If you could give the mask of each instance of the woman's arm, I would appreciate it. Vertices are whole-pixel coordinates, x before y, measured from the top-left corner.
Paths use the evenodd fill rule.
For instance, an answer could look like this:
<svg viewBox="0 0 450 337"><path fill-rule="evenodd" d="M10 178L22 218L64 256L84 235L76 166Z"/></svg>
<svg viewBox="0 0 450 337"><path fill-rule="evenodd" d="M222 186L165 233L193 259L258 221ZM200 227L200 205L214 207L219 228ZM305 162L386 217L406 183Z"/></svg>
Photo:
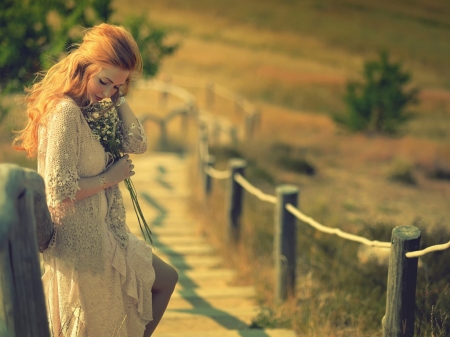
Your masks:
<svg viewBox="0 0 450 337"><path fill-rule="evenodd" d="M139 132L138 128L136 127L138 123L138 120L128 103L125 100L123 103L118 106L116 106L116 109L121 120L123 124L123 128L129 132L135 137L142 140L141 134Z"/></svg>
<svg viewBox="0 0 450 337"><path fill-rule="evenodd" d="M75 193L75 200L80 200L93 195L101 191L102 190L117 184L125 179L130 177L136 173L133 170L134 166L131 160L128 155L125 155L115 163L109 167L109 169L102 173L96 176L91 177L81 178L78 181L79 190ZM67 198L62 202L69 202L73 201L69 198Z"/></svg>
<svg viewBox="0 0 450 337"><path fill-rule="evenodd" d="M128 103L125 101L116 108L118 115L122 122L122 134L123 136L122 151L126 153L144 153L147 149L147 139L142 125L138 119L135 115Z"/></svg>

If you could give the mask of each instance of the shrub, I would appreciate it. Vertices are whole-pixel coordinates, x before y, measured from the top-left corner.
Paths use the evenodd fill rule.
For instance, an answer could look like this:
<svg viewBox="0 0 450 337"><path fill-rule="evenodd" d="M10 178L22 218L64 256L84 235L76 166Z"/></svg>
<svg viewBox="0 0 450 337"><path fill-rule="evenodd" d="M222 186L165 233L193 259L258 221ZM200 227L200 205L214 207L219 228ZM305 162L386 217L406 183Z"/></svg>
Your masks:
<svg viewBox="0 0 450 337"><path fill-rule="evenodd" d="M286 170L293 171L298 173L307 175L311 176L316 174L316 170L315 166L306 159L307 150L302 148L295 148L290 145L282 143L277 143L272 146L271 151L273 155L274 160L277 164L279 166Z"/></svg>
<svg viewBox="0 0 450 337"><path fill-rule="evenodd" d="M348 82L345 95L344 100L348 108L348 115L344 117L335 116L335 121L343 124L351 130L356 131L368 131L372 133L395 133L400 125L410 118L411 114L406 112L406 109L409 104L417 103L418 88L406 89L412 76L407 72L403 71L399 63L390 63L387 52L381 52L379 61L370 61L365 63L363 72L364 82L352 81Z"/></svg>
<svg viewBox="0 0 450 337"><path fill-rule="evenodd" d="M428 170L427 174L429 178L440 180L450 180L450 164L443 161L440 161L436 160L433 166Z"/></svg>
<svg viewBox="0 0 450 337"><path fill-rule="evenodd" d="M392 163L388 171L388 178L393 181L399 182L411 185L416 185L416 180L413 173L414 169L413 164L409 160L398 158L396 158Z"/></svg>

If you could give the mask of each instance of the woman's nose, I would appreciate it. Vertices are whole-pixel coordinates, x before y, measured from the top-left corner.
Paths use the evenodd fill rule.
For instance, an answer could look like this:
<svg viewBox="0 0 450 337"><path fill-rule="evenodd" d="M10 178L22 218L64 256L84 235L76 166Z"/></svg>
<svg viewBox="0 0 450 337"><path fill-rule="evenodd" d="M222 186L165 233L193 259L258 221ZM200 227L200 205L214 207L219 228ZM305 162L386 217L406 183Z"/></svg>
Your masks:
<svg viewBox="0 0 450 337"><path fill-rule="evenodd" d="M105 97L106 98L110 98L111 96L111 94L113 90L113 88L106 88L103 93L103 94Z"/></svg>

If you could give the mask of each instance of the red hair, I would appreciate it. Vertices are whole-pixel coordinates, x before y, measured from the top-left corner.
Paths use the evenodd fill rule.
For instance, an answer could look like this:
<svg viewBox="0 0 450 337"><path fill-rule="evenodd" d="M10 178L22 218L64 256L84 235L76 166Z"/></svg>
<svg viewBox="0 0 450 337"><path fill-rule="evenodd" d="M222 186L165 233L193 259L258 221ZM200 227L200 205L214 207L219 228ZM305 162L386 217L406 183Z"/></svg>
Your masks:
<svg viewBox="0 0 450 337"><path fill-rule="evenodd" d="M36 156L38 141L38 126L43 123L57 103L65 96L69 96L77 102L82 102L86 100L87 82L103 68L110 67L116 67L130 72L131 76L121 88L122 96L128 92L130 81L142 73L142 59L136 42L131 35L123 27L106 24L101 24L86 30L82 43L74 48L62 59L54 65L46 72L38 74L37 80L31 87L26 89L27 94L25 98L28 117L25 128L19 132L13 143L16 150L26 151L29 157ZM119 91L112 98L113 102L118 99Z"/></svg>

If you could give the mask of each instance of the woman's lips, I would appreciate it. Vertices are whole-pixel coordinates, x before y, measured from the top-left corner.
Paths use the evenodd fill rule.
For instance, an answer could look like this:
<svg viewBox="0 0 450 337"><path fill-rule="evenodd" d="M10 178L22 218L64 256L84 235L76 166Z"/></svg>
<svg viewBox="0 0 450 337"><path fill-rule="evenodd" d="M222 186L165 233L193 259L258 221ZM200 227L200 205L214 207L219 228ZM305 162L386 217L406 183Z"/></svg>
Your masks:
<svg viewBox="0 0 450 337"><path fill-rule="evenodd" d="M100 101L104 98L97 97L99 96L94 95L94 97L95 97L97 101Z"/></svg>

